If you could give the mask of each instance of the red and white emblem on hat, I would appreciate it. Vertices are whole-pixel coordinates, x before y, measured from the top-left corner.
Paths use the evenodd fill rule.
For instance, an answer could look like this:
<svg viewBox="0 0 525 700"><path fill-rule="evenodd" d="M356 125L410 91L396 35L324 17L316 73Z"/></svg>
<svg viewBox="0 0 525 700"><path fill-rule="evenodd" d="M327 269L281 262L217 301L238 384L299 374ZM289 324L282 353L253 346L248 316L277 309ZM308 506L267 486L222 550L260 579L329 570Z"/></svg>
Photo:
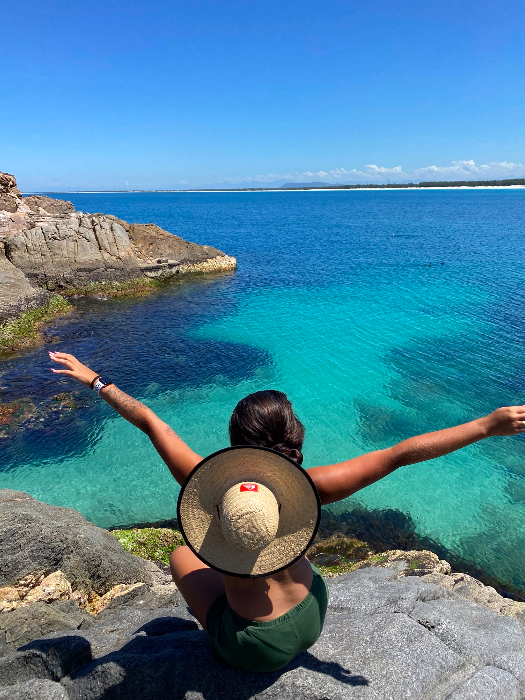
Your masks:
<svg viewBox="0 0 525 700"><path fill-rule="evenodd" d="M255 483L242 483L240 487L240 492L246 491L251 492L258 492L258 485Z"/></svg>

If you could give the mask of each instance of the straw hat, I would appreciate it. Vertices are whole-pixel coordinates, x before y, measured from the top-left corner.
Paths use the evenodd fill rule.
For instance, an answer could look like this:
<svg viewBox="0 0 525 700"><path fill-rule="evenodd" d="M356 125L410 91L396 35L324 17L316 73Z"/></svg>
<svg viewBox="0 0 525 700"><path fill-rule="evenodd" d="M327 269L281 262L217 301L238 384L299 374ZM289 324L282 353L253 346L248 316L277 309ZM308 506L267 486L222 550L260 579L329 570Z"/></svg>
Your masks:
<svg viewBox="0 0 525 700"><path fill-rule="evenodd" d="M289 566L304 554L314 539L320 520L320 500L313 482L305 470L292 460L271 449L251 446L237 446L221 450L207 457L194 468L183 485L178 500L177 515L182 534L189 547L208 566L225 574L248 577L268 576Z"/></svg>

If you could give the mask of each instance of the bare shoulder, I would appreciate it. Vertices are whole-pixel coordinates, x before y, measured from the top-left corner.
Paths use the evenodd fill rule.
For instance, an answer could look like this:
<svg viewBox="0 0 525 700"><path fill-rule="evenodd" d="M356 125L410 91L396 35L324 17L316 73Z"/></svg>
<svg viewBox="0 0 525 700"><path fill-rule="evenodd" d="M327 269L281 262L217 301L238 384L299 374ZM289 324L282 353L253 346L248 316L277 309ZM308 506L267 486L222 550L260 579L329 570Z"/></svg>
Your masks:
<svg viewBox="0 0 525 700"><path fill-rule="evenodd" d="M312 479L318 491L322 505L336 502L345 498L376 481L389 473L389 450L381 450L372 452L341 462L328 465L315 467L308 470L308 474Z"/></svg>

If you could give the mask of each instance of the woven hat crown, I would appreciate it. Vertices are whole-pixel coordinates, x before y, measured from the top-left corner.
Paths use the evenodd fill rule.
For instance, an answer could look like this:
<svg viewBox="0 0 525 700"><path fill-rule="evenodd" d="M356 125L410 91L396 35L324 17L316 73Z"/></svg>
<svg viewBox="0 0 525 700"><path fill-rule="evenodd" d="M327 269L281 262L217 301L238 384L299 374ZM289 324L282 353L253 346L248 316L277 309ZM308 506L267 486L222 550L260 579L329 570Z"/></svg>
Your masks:
<svg viewBox="0 0 525 700"><path fill-rule="evenodd" d="M249 484L240 482L236 484L227 490L220 501L219 508L221 527L224 537L235 550L246 552L255 552L260 551L273 541L277 534L279 523L279 507L276 499L272 491L262 484L253 482Z"/></svg>

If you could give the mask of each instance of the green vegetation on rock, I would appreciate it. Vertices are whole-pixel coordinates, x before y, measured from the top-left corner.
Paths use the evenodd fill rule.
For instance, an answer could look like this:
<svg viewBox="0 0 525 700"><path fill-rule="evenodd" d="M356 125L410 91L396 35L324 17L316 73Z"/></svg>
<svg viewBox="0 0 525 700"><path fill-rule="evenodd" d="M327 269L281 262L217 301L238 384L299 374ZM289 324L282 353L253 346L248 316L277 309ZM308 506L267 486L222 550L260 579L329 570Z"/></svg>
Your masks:
<svg viewBox="0 0 525 700"><path fill-rule="evenodd" d="M320 570L325 576L332 577L352 570L363 562L377 557L374 551L365 543L353 537L338 533L331 537L316 541L307 553L308 557ZM111 531L126 551L148 560L159 561L169 564L169 556L173 550L184 543L181 533L177 530L172 528L163 528L148 527Z"/></svg>
<svg viewBox="0 0 525 700"><path fill-rule="evenodd" d="M316 565L324 576L333 577L349 572L358 567L361 563L377 556L374 550L365 542L355 537L338 532L328 537L317 536L307 553L309 560Z"/></svg>
<svg viewBox="0 0 525 700"><path fill-rule="evenodd" d="M72 308L68 301L58 294L53 294L47 303L37 308L22 313L18 318L6 322L0 326L0 352L8 352L32 345L40 340L39 328L43 323L48 322L61 315L68 313Z"/></svg>
<svg viewBox="0 0 525 700"><path fill-rule="evenodd" d="M157 289L166 286L173 278L155 278L141 277L139 278L115 281L111 281L89 282L84 285L69 288L62 291L62 294L68 297L81 296L101 296L114 298L117 297L141 297Z"/></svg>
<svg viewBox="0 0 525 700"><path fill-rule="evenodd" d="M181 533L177 530L169 528L136 528L128 530L113 530L112 534L117 538L124 549L133 554L148 560L159 561L169 565L169 557L172 551L184 543Z"/></svg>
<svg viewBox="0 0 525 700"><path fill-rule="evenodd" d="M385 557L378 556L366 543L354 537L338 533L327 538L317 539L307 553L308 557L320 570L326 577L334 577L353 570L365 562L378 560L382 561ZM169 556L174 549L184 544L182 536L178 530L171 528L146 527L111 531L126 551L148 560L164 562L169 565Z"/></svg>

